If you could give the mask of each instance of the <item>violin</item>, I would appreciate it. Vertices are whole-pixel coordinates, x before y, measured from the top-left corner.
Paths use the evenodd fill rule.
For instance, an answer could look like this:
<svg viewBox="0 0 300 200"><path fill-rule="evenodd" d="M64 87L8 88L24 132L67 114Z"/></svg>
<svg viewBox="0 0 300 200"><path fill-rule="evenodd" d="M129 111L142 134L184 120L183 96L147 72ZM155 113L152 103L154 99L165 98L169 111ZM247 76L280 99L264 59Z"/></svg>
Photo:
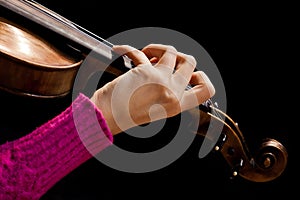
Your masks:
<svg viewBox="0 0 300 200"><path fill-rule="evenodd" d="M30 0L0 0L1 5L0 30L0 89L18 95L44 99L64 97L75 90L81 91L87 84L87 79L83 79L74 86L76 76L91 76L95 69L90 69L83 74L78 73L80 68L91 50L98 55L92 59L88 59L88 63L92 61L99 71L104 71L116 77L126 72L134 67L128 57L118 54L112 50L113 44L94 34L40 4ZM187 111L190 121L186 128L188 129L195 126L199 127L194 133L212 141L210 148L222 155L232 170L232 177L239 176L247 180L255 182L265 182L273 180L280 176L286 168L288 157L287 149L278 141L272 138L265 138L255 152L251 152L237 123L217 106L217 102L209 99L198 107ZM220 135L209 132L215 128L222 130ZM52 37L43 37L39 34L43 30ZM38 27L35 33L31 31L32 26Z"/></svg>

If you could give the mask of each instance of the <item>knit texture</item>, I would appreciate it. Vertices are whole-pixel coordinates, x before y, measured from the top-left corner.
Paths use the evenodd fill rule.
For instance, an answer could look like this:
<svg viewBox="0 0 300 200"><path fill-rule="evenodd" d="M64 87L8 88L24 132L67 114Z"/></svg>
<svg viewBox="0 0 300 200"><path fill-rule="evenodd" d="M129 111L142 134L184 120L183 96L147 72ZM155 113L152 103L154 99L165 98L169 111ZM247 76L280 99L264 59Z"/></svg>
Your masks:
<svg viewBox="0 0 300 200"><path fill-rule="evenodd" d="M27 135L14 141L8 142L0 146L0 200L34 200L38 199L43 195L55 184L65 176L96 154L113 143L113 138L102 114L88 98L82 94L79 94L70 107L54 118Z"/></svg>

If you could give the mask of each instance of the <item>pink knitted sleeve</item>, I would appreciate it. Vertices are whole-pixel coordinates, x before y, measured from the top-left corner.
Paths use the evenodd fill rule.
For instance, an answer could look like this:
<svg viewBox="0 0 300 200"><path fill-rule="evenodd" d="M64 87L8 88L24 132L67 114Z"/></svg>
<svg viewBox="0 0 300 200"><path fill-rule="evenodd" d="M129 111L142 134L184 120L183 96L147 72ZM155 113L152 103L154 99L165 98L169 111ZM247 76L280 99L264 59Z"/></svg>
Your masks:
<svg viewBox="0 0 300 200"><path fill-rule="evenodd" d="M26 200L28 199L33 200L38 199L50 189L55 184L61 179L90 158L95 154L112 144L113 138L111 133L101 113L87 97L81 94L74 101L70 107L69 107L59 115L43 125L39 127L31 133L21 138L11 142L8 142L0 146L0 199L11 200Z"/></svg>

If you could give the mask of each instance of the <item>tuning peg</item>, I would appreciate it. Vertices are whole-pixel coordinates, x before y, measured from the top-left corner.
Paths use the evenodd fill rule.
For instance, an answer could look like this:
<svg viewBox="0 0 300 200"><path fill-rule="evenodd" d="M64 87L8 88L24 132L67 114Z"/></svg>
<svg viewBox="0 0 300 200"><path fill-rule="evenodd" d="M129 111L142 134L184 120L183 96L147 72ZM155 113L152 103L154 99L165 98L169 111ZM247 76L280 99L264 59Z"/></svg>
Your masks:
<svg viewBox="0 0 300 200"><path fill-rule="evenodd" d="M227 138L226 134L222 133L221 134L214 148L216 150L214 151L219 151L223 146Z"/></svg>
<svg viewBox="0 0 300 200"><path fill-rule="evenodd" d="M240 159L238 163L233 167L232 166L231 172L232 170L231 174L230 179L232 179L238 176L240 168L243 166L243 159Z"/></svg>

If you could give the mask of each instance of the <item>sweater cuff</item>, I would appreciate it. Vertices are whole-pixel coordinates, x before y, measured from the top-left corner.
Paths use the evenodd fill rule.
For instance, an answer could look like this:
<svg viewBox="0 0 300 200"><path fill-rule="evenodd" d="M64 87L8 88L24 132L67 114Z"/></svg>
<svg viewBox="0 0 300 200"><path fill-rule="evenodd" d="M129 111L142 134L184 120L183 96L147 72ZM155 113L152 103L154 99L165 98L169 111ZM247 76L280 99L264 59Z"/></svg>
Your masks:
<svg viewBox="0 0 300 200"><path fill-rule="evenodd" d="M80 93L79 95L72 104L71 109L73 110L69 113L72 113L75 127L80 138L83 144L86 148L93 156L101 150L107 146L113 144L113 136L107 124L103 115L99 109L91 102L89 98L84 95ZM101 142L101 145L98 143Z"/></svg>

